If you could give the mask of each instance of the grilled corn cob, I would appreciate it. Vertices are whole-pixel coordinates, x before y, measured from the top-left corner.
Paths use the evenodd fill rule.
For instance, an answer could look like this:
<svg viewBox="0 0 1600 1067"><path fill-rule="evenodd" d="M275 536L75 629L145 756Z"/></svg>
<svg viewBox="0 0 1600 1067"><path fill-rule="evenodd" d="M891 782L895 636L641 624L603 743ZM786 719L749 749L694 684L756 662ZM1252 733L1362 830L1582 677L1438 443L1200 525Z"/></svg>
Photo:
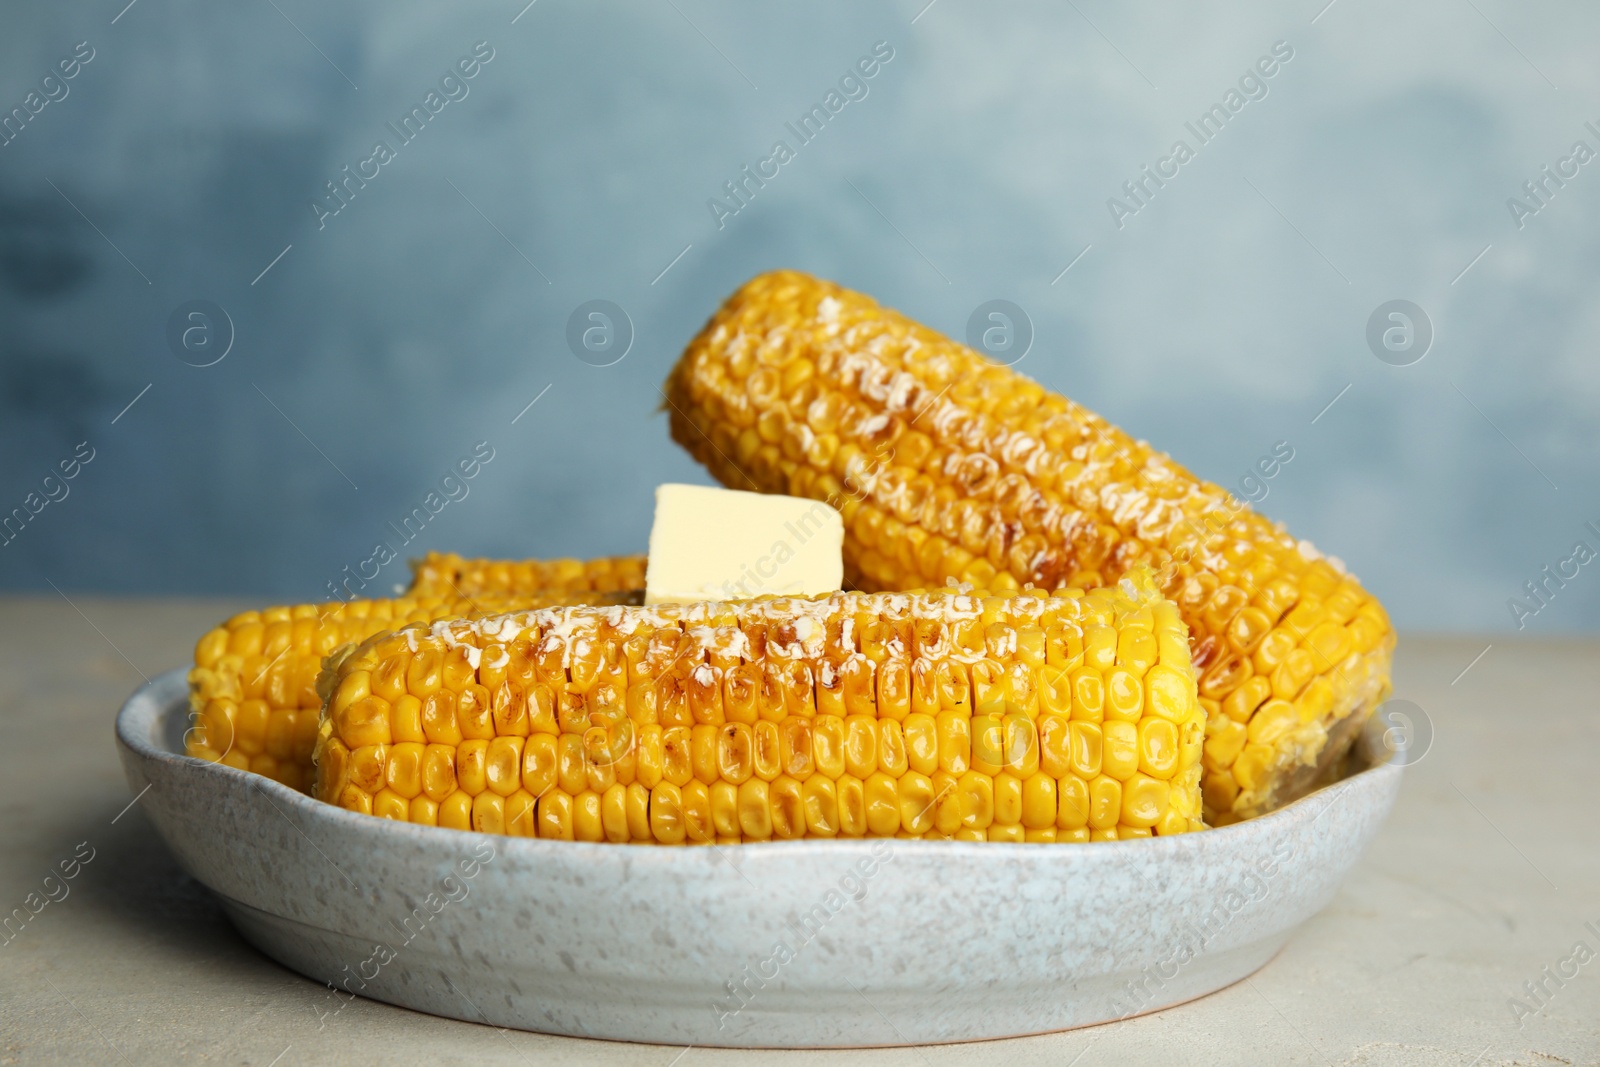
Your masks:
<svg viewBox="0 0 1600 1067"><path fill-rule="evenodd" d="M314 687L323 657L343 645L361 641L380 631L476 612L522 609L554 604L620 602L622 594L583 592L526 593L515 595L485 595L473 600L454 594L273 607L236 616L199 639L189 680L192 721L185 746L189 755L257 772L301 791L309 791L320 700Z"/></svg>
<svg viewBox="0 0 1600 1067"><path fill-rule="evenodd" d="M567 592L617 592L643 589L645 585L645 555L605 557L585 561L574 559L512 561L464 558L455 554L431 552L412 563L414 578L408 594L415 596L481 597L486 595Z"/></svg>
<svg viewBox="0 0 1600 1067"><path fill-rule="evenodd" d="M762 599L634 608L563 608L447 622L381 635L330 660L319 685L328 697L319 731L315 796L348 809L409 822L514 835L610 842L719 844L805 837L896 836L1022 842L1077 842L1202 830L1199 778L1204 725L1184 626L1175 605L1128 582L1115 589L982 597L954 591L914 594L841 593L818 599Z"/></svg>
<svg viewBox="0 0 1600 1067"><path fill-rule="evenodd" d="M844 515L846 579L862 589L910 589L958 581L999 592L1112 583L1138 563L1150 564L1190 628L1201 701L1208 713L1204 784L1208 820L1217 823L1261 813L1311 789L1335 765L1388 689L1393 633L1384 610L1337 561L1322 556L1215 485L1203 481L1095 414L858 293L796 272L757 276L729 299L688 347L666 386L673 436L729 487L816 497L834 504Z"/></svg>

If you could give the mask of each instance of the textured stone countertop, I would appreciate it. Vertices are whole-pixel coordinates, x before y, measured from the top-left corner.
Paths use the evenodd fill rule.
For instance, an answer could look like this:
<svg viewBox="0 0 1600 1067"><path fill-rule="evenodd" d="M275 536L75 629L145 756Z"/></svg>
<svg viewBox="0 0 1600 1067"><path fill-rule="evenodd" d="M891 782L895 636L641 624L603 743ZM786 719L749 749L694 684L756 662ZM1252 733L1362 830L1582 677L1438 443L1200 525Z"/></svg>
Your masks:
<svg viewBox="0 0 1600 1067"><path fill-rule="evenodd" d="M828 1052L745 1052L594 1042L496 1030L358 999L322 1023L325 988L264 958L240 939L206 891L181 872L128 793L111 738L115 711L142 678L187 662L195 636L240 606L218 602L0 598L0 913L21 905L62 861L89 855L61 900L49 903L0 949L0 1063L454 1064L741 1065L753 1063L915 1065L1303 1064L1541 1065L1600 1064L1600 818L1595 817L1600 744L1600 640L1508 641L1410 636L1400 642L1395 695L1423 707L1435 733L1429 752L1410 770L1393 817L1338 897L1253 978L1209 997L1149 1016L1069 1033L970 1045Z"/></svg>

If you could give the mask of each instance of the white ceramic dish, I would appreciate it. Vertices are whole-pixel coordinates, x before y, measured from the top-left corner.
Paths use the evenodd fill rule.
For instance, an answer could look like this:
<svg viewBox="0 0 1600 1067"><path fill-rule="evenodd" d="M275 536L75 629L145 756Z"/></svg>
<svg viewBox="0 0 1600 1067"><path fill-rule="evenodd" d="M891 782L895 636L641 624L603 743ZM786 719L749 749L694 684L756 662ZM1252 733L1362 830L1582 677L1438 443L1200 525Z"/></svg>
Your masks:
<svg viewBox="0 0 1600 1067"><path fill-rule="evenodd" d="M239 932L271 958L343 990L434 1014L555 1034L703 1046L778 1047L874 1046L973 1040L1055 1031L1151 1011L1212 992L1254 972L1330 900L1387 815L1400 785L1400 766L1374 765L1273 814L1235 826L1179 837L1067 847L884 840L803 841L722 848L653 848L519 839L400 824L339 810L254 775L180 755L187 718L185 672L172 670L134 693L117 718L117 739L128 781L184 869L217 894ZM326 1010L336 1012L346 995L329 993Z"/></svg>

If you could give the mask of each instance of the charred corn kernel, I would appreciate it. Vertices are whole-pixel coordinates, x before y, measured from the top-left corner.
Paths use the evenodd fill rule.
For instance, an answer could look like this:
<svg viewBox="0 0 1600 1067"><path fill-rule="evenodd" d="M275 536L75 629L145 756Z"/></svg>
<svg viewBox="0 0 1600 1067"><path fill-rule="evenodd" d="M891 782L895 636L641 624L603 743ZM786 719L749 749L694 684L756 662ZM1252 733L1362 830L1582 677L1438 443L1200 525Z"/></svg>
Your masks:
<svg viewBox="0 0 1600 1067"><path fill-rule="evenodd" d="M713 779L719 778L736 786L751 777L754 772L753 741L751 728L748 724L736 722L722 726L717 732L716 764Z"/></svg>
<svg viewBox="0 0 1600 1067"><path fill-rule="evenodd" d="M1097 618L1071 650L1043 625L1045 663L1066 667L1068 679L1038 677L1017 693L1040 708L1091 723L1128 715L1132 685L1110 668L1124 665L1145 689L1144 707L1127 722L1174 707L1156 669L1190 670L1191 645L1202 695L1245 726L1269 697L1295 702L1320 678L1332 688L1300 706L1318 727L1278 735L1268 761L1216 816L1230 821L1268 810L1312 788L1323 770L1338 760L1387 691L1394 633L1380 605L1337 565L1239 502L1071 401L863 296L802 273L761 274L728 299L688 348L666 384L673 436L731 487L814 496L834 503L846 516L845 564L848 584L865 589L915 589L964 580L999 592L1118 582L1137 566L1153 566L1172 613L1150 610L1149 624L1118 633ZM972 661L973 698L983 715L1025 710L993 705L1010 693L1006 674ZM804 366L802 385L785 390L786 373L749 355L762 349L783 353L784 366ZM920 696L915 663L910 674L912 703ZM1020 635L1011 660L1025 664ZM824 448L798 446L827 436ZM1016 620L1018 636L1035 621Z"/></svg>
<svg viewBox="0 0 1600 1067"><path fill-rule="evenodd" d="M488 564L451 557L433 557L418 566L435 576L403 597L272 608L235 617L199 638L189 679L191 708L196 726L185 743L188 754L221 763L234 748L248 756L272 754L269 775L310 789L316 724L325 696L315 687L324 657L402 625L470 615L559 605L626 603L631 596L619 591L642 588L642 562L635 565L630 557L561 566L540 564L497 585L470 579L458 589L445 582L446 562ZM390 737L371 736L362 743L418 742L460 743L456 703L428 702L444 684L445 657L439 649L426 655L375 659L363 676L335 695L332 712L377 729L378 718L387 719ZM491 657L483 674L498 681L524 661L511 656L501 665ZM227 701L227 719L207 711L220 701ZM536 579L557 582L548 586L529 584ZM496 733L479 729L477 736L488 739ZM361 704L370 697L388 704ZM516 732L514 720L505 732Z"/></svg>
<svg viewBox="0 0 1600 1067"><path fill-rule="evenodd" d="M685 726L675 726L664 730L662 736L662 777L671 784L680 787L687 784L693 776L692 747L692 730Z"/></svg>
<svg viewBox="0 0 1600 1067"><path fill-rule="evenodd" d="M764 782L769 782L775 779L782 770L782 741L776 723L764 720L755 724L752 731L752 763L755 775Z"/></svg>
<svg viewBox="0 0 1600 1067"><path fill-rule="evenodd" d="M1176 610L1136 580L1114 590L982 598L958 591L894 594L843 593L810 601L780 598L639 608L566 607L456 620L380 634L336 656L322 685L329 698L317 738L318 794L349 808L394 818L433 817L440 825L589 842L706 843L842 836L984 836L997 840L1074 840L1078 829L1149 825L1164 833L1201 828L1200 762L1206 719L1189 663L1163 663L1147 638L1176 620ZM722 704L755 721L698 722L682 684L702 667L749 681L752 695ZM1120 693L1115 717L1071 718L1081 700L1049 713L1037 699L1046 672L1089 680ZM865 694L882 669L875 658L905 658L922 694L900 720ZM637 723L622 690L654 685L660 723ZM215 705L218 734L238 719L239 705ZM1188 736L1197 751L1192 766L1181 765ZM413 677L425 681L426 697L409 691ZM432 812L412 802L427 796Z"/></svg>

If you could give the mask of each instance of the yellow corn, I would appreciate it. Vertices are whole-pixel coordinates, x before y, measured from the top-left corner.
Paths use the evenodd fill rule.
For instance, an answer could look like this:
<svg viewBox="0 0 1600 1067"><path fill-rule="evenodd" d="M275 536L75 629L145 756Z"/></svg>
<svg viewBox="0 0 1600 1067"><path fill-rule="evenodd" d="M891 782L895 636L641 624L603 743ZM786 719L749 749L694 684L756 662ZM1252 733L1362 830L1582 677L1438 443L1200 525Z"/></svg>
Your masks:
<svg viewBox="0 0 1600 1067"><path fill-rule="evenodd" d="M1223 822L1260 813L1308 791L1332 770L1388 689L1393 633L1383 608L1334 560L1324 557L1236 499L1076 404L858 293L792 271L760 275L730 297L688 348L666 384L673 436L729 487L813 497L830 502L844 514L846 580L862 589L912 589L960 581L997 592L1113 583L1137 564L1149 564L1189 625L1202 705L1209 711L1204 786L1209 821Z"/></svg>
<svg viewBox="0 0 1600 1067"><path fill-rule="evenodd" d="M259 773L304 792L309 790L320 700L315 685L323 658L340 647L413 622L429 622L476 612L518 610L557 604L623 602L623 594L584 592L528 592L515 595L483 594L472 600L454 594L274 607L240 614L204 635L195 646L195 665L188 675L193 726L186 738L187 754Z"/></svg>
<svg viewBox="0 0 1600 1067"><path fill-rule="evenodd" d="M573 559L512 561L464 558L456 554L432 552L412 563L414 580L407 594L415 596L481 597L486 595L570 592L620 592L644 589L645 583L645 555L633 555L582 560Z"/></svg>
<svg viewBox="0 0 1600 1067"><path fill-rule="evenodd" d="M410 822L523 836L609 842L720 844L806 837L894 836L997 841L1078 842L1202 830L1199 776L1205 722L1180 614L1174 604L1128 582L1112 589L983 597L954 592L862 594L619 608L572 607L461 620L385 634L330 659L320 685L328 697L318 733L315 796L352 810Z"/></svg>

